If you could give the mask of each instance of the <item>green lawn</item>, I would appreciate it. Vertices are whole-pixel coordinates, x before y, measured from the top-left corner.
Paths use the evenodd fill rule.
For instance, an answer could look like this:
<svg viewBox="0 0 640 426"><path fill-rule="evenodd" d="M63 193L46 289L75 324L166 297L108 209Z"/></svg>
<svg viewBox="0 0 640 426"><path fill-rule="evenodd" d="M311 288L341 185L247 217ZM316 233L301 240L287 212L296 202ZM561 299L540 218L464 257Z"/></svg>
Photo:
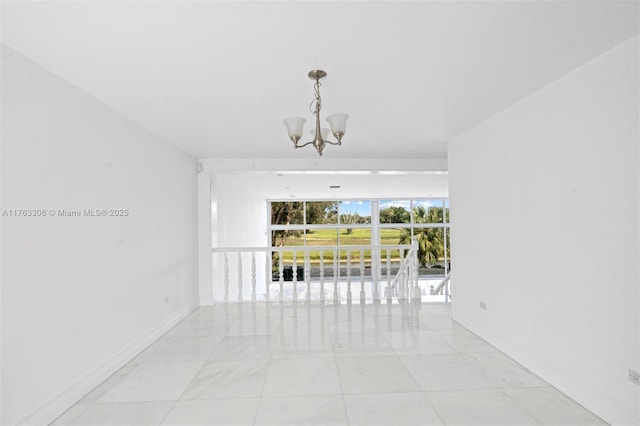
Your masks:
<svg viewBox="0 0 640 426"><path fill-rule="evenodd" d="M338 242L337 234L337 230L326 229L307 230L307 246L336 246ZM349 234L345 228L340 231L340 246L356 245L371 245L371 229L353 229ZM381 245L394 245L399 244L400 237L402 229L397 228L395 229L380 229ZM286 240L286 246L304 246L304 235L299 236L288 236ZM312 263L319 263L320 257L320 250L315 250L310 253L310 259ZM285 264L291 264L293 260L293 252L284 252L283 256ZM351 251L351 257L352 263L359 263L361 253L358 251ZM333 251L324 251L324 262L333 262ZM365 264L370 264L371 250L364 250ZM340 256L341 263L345 263L347 256L346 250L340 250ZM399 259L399 255L398 250L393 250L391 257L396 260ZM302 253L298 253L297 258L298 262L303 263ZM381 257L386 261L386 252Z"/></svg>

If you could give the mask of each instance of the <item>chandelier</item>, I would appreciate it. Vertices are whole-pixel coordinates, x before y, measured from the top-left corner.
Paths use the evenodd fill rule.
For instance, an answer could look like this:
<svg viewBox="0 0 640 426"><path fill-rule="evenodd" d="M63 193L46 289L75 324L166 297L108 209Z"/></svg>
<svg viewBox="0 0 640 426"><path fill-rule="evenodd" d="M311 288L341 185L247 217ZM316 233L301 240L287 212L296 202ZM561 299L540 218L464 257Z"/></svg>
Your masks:
<svg viewBox="0 0 640 426"><path fill-rule="evenodd" d="M329 129L320 127L321 98L320 93L321 79L326 77L327 73L322 70L311 70L308 75L310 79L315 80L314 88L315 94L315 99L311 102L310 107L311 112L315 115L315 130L311 130L314 139L310 141L300 145L298 143L302 136L304 123L306 119L299 117L286 118L283 122L286 125L289 137L293 142L295 149L311 145L315 147L319 155L322 156L322 151L327 144L336 145L341 145L342 139L346 131L346 122L348 115L344 113L339 113L327 116L326 119L330 126L330 131L337 140L336 142L328 140Z"/></svg>

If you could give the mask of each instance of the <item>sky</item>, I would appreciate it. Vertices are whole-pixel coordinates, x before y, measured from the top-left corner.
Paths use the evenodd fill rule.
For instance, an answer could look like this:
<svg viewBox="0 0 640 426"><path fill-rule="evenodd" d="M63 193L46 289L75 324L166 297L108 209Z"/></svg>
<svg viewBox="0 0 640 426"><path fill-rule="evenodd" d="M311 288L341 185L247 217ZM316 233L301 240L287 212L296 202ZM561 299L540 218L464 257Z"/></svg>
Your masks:
<svg viewBox="0 0 640 426"><path fill-rule="evenodd" d="M340 209L342 214L347 213L359 214L361 216L371 216L371 202L367 200L353 200L351 201L341 201L341 207ZM380 200L379 203L381 209L387 208L393 206L401 206L408 210L410 207L410 200ZM414 206L421 205L426 208L434 206L442 206L442 200L437 200L420 200L414 202ZM446 204L448 208L448 202Z"/></svg>

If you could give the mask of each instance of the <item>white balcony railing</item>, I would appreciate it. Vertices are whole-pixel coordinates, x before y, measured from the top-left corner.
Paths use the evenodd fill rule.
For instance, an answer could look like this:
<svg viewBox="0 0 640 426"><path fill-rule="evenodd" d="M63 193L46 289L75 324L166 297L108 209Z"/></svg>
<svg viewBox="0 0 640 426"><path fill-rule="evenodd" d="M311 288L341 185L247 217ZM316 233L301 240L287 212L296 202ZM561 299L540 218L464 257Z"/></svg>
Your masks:
<svg viewBox="0 0 640 426"><path fill-rule="evenodd" d="M409 245L314 246L254 247L213 248L213 262L214 272L213 289L214 299L226 302L263 301L323 301L327 300L352 302L357 292L356 300L362 303L384 299L389 303L396 301L420 300L423 295L429 295L428 286L418 277L417 242Z"/></svg>

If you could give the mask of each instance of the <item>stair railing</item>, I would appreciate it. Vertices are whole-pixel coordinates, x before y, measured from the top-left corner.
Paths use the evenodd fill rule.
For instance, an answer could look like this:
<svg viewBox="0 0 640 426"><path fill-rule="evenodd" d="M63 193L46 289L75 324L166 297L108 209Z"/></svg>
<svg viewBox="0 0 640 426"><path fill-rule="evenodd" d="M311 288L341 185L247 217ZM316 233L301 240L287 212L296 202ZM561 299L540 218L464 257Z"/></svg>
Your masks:
<svg viewBox="0 0 640 426"><path fill-rule="evenodd" d="M451 271L449 271L440 283L436 286L431 286L430 291L430 295L445 295L445 302L451 302L450 286L451 276Z"/></svg>
<svg viewBox="0 0 640 426"><path fill-rule="evenodd" d="M418 282L417 242L413 241L410 245L315 246L247 247L212 248L215 283L211 283L214 297L225 302L235 301L239 302L263 300L269 302L274 298L282 303L285 299L285 287L290 291L292 300L297 300L301 292L305 293L307 300L312 300L312 292L316 292L319 284L319 295L314 300L324 300L327 296L338 302L342 298L339 283L345 281L347 291L346 298L349 303L352 299L352 294L359 295L360 301L364 303L367 292L372 300L379 301L381 296L380 285L387 284L383 296L389 300L395 298L402 300L421 297ZM310 269L319 269L312 288ZM370 272L366 272L365 256L371 259ZM399 268L394 277L392 264L396 264L399 255ZM286 267L283 259L285 252L290 259ZM264 269L258 274L258 265L264 261ZM258 285L258 278L262 279L264 274L264 285ZM353 286L359 284L359 291L351 291ZM311 252L315 253L312 266ZM275 272L271 268L277 264ZM274 258L278 259L277 263L273 263ZM370 283L371 288L366 287Z"/></svg>

